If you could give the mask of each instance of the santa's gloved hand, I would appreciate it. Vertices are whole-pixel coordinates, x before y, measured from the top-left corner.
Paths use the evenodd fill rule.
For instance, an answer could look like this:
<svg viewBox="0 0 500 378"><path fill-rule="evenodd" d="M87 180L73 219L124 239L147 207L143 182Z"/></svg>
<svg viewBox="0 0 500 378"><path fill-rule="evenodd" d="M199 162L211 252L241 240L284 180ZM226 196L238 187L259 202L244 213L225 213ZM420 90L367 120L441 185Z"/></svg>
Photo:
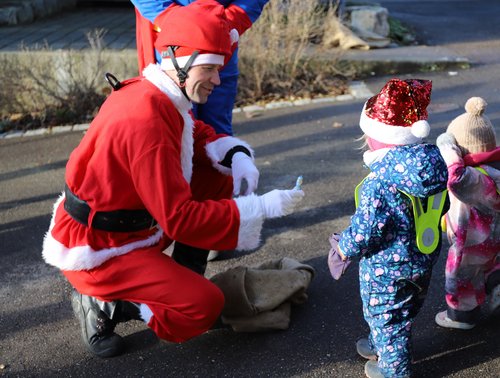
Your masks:
<svg viewBox="0 0 500 378"><path fill-rule="evenodd" d="M275 218L291 214L296 206L302 199L304 196L304 191L295 189L289 190L281 190L275 189L259 197L264 214L266 218Z"/></svg>
<svg viewBox="0 0 500 378"><path fill-rule="evenodd" d="M462 153L459 146L458 146L454 136L448 133L444 133L439 135L436 141L436 144L439 149L442 156L445 162L448 167L455 163L459 163L462 157Z"/></svg>
<svg viewBox="0 0 500 378"><path fill-rule="evenodd" d="M258 185L259 176L259 172L255 165L253 161L249 156L242 152L238 152L233 155L232 159L232 163L233 189L233 194L236 196L240 195L241 189L242 181L245 180L247 184L246 190L244 191L243 195L247 195L253 193L256 189Z"/></svg>

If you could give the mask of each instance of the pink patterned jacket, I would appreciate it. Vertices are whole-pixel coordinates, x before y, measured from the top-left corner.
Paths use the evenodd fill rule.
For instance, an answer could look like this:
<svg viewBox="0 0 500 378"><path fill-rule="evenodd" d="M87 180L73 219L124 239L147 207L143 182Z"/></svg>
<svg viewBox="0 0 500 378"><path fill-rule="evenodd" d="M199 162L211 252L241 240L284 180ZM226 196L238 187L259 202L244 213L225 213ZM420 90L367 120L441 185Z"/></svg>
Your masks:
<svg viewBox="0 0 500 378"><path fill-rule="evenodd" d="M483 303L485 299L484 284L489 274L500 269L498 258L500 251L500 146L488 153L470 154L463 157L457 156L454 162L448 166L448 185L450 201L450 209L446 215L447 234L450 245L446 267L446 297L447 303L451 308L461 311L470 311ZM475 168L483 168L486 174Z"/></svg>

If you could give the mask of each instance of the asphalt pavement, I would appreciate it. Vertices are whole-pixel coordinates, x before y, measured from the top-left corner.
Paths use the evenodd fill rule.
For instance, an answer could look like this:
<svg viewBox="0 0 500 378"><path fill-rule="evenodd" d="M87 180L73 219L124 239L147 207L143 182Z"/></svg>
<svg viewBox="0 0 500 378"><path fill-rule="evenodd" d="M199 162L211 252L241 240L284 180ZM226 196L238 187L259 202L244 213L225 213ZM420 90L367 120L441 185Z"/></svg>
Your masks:
<svg viewBox="0 0 500 378"><path fill-rule="evenodd" d="M234 132L254 147L261 176L258 194L276 188L292 187L298 175L303 175L306 196L296 213L285 218L266 221L262 247L250 253L228 251L224 259L209 263L207 277L237 265L253 266L266 260L288 256L313 266L317 273L308 290L309 297L307 303L293 308L290 328L286 331L263 333L236 333L227 329L215 330L180 345L159 341L145 325L135 321L118 325L117 330L125 339L128 349L127 354L111 359L101 359L90 355L82 345L79 326L71 310L69 285L57 270L45 264L41 258L41 243L49 224L53 203L63 189L65 164L70 153L82 137L82 132L65 132L48 135L0 139L0 305L0 376L15 377L363 377L364 360L356 355L355 341L366 334L368 329L362 317L355 263L340 281L334 281L329 275L326 263L329 235L346 227L354 210L353 188L365 174L357 139L361 134L358 124L364 98L353 98L348 100L299 106L265 111L261 116L249 119L243 113L235 115ZM370 91L375 94L390 77L430 79L434 82L429 117L432 130L429 141L445 130L449 121L463 112L463 104L470 96L482 96L489 103L486 112L497 129L500 125L499 75L500 69L500 29L498 25L500 1L468 0L436 1L379 1L392 15L415 27L422 46L379 52L364 52L367 60L375 54L418 59L423 46L466 59L471 63L468 69L376 75L363 81ZM432 282L426 302L415 324L413 335L415 377L473 377L492 378L500 376L500 328L498 319L485 318L472 331L457 331L439 328L434 322L434 315L445 307L443 281L446 246L434 270Z"/></svg>

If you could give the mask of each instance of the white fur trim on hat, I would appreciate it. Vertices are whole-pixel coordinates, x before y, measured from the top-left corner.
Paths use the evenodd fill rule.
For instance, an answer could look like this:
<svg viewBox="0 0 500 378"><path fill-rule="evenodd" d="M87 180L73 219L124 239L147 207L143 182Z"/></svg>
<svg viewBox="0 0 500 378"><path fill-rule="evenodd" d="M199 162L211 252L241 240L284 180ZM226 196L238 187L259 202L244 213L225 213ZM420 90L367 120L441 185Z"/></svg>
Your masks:
<svg viewBox="0 0 500 378"><path fill-rule="evenodd" d="M231 29L230 34L231 45L238 42L239 40L239 34L237 30L235 29Z"/></svg>
<svg viewBox="0 0 500 378"><path fill-rule="evenodd" d="M209 64L224 65L224 56L217 54L199 54L194 60L190 67L200 65ZM170 58L166 57L162 59L161 66L162 70L174 70L175 68ZM180 57L176 57L176 60L180 68L183 68L188 61L191 56L182 56Z"/></svg>
<svg viewBox="0 0 500 378"><path fill-rule="evenodd" d="M423 138L427 137L430 132L430 126L426 120L420 120L414 123L411 127L407 126L398 126L388 125L368 117L365 112L366 104L364 105L360 120L360 127L365 134L374 139L385 144L404 145L408 144L421 143Z"/></svg>

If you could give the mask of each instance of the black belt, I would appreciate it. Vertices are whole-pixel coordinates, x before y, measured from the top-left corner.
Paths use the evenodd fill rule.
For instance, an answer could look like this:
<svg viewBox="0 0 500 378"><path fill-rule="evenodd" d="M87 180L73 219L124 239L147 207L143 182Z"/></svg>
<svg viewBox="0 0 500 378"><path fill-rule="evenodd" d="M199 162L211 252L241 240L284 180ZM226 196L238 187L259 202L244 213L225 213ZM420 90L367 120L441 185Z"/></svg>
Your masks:
<svg viewBox="0 0 500 378"><path fill-rule="evenodd" d="M118 210L106 212L96 212L93 217L91 226L95 229L111 232L136 232L154 227L157 223L147 210L143 209L137 210ZM65 185L65 197L64 208L69 215L76 221L88 227L88 219L91 210L87 202L80 199Z"/></svg>

